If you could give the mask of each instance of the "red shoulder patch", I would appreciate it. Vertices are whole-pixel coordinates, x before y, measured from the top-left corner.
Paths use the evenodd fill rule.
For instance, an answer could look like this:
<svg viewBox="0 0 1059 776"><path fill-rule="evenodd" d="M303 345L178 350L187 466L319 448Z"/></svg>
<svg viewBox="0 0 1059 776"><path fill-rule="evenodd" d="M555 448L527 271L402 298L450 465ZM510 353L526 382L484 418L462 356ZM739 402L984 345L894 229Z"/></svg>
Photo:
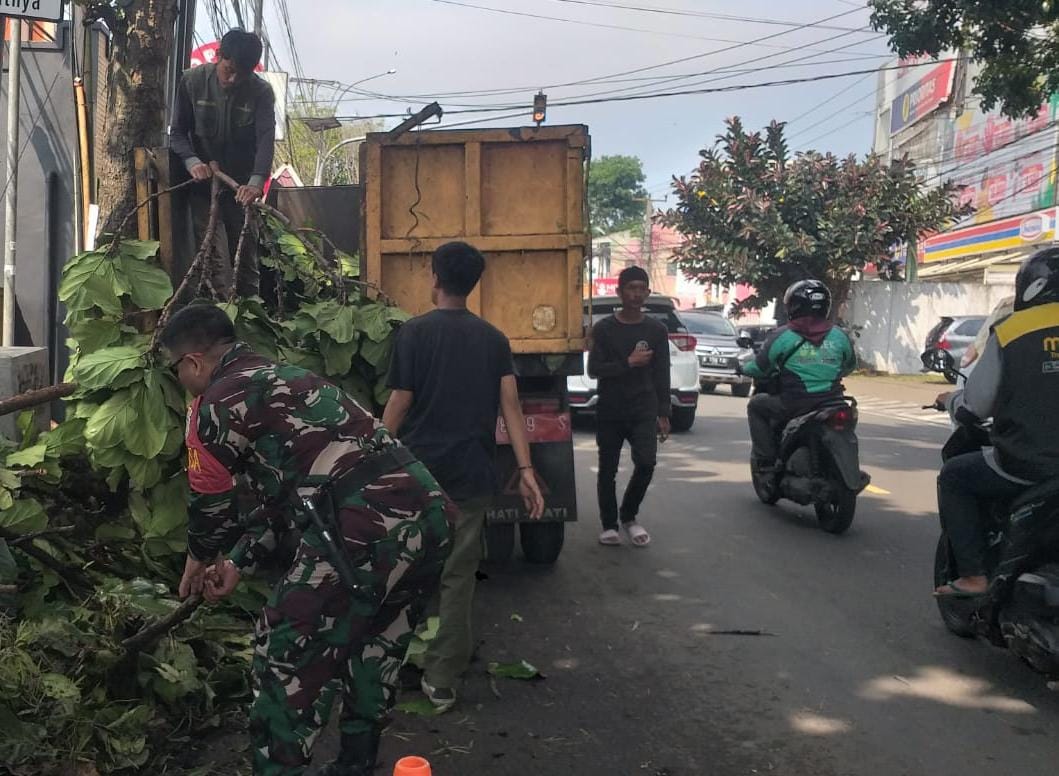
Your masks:
<svg viewBox="0 0 1059 776"><path fill-rule="evenodd" d="M204 495L214 495L228 492L234 488L233 475L207 450L199 438L197 426L202 397L200 395L192 404L189 410L186 437L186 444L188 453L187 466L188 481L192 492Z"/></svg>

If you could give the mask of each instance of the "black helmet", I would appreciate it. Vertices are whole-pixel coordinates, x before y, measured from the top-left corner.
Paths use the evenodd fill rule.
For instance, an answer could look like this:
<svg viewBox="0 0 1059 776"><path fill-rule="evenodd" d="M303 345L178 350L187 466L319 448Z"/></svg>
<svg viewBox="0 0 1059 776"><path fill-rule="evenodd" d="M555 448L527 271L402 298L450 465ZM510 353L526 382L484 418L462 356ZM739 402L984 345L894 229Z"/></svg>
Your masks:
<svg viewBox="0 0 1059 776"><path fill-rule="evenodd" d="M1023 262L1017 274L1015 288L1014 310L1018 311L1035 306L1059 301L1059 248L1047 248L1037 252Z"/></svg>
<svg viewBox="0 0 1059 776"><path fill-rule="evenodd" d="M831 293L825 284L815 279L797 281L786 290L783 301L786 308L788 319L792 320L798 318L808 316L819 318L826 318L829 314L831 306Z"/></svg>

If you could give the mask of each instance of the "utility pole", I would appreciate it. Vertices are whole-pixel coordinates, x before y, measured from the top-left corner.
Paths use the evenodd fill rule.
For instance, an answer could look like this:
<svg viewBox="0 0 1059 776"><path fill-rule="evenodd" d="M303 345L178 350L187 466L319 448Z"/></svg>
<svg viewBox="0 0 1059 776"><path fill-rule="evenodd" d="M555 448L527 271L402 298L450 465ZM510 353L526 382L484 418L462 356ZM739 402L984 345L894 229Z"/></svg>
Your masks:
<svg viewBox="0 0 1059 776"><path fill-rule="evenodd" d="M2 344L5 348L14 346L16 308L16 282L17 204L19 149L19 117L22 23L19 18L10 18L9 61L6 159L7 171L5 191L4 272Z"/></svg>

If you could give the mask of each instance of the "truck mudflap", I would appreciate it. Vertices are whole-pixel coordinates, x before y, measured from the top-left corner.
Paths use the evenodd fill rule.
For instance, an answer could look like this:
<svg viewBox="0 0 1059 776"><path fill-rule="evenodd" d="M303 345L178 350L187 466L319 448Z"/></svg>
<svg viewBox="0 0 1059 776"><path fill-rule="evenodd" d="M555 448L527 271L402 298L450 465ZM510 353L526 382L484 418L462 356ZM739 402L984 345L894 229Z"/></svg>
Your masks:
<svg viewBox="0 0 1059 776"><path fill-rule="evenodd" d="M546 506L542 520L552 522L571 522L577 519L575 476L572 425L569 411L562 409L559 399L545 400L525 399L522 403L527 435L530 443L532 460ZM498 445L497 464L497 496L492 509L487 512L487 520L491 523L514 523L529 520L518 490L520 475L504 421L500 418L497 425L496 440Z"/></svg>

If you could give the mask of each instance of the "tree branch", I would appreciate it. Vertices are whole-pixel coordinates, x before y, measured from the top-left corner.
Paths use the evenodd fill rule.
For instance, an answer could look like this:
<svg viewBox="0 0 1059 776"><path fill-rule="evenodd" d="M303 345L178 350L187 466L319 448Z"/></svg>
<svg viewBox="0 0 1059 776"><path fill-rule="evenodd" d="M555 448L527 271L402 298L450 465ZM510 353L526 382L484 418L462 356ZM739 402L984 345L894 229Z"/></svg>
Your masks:
<svg viewBox="0 0 1059 776"><path fill-rule="evenodd" d="M74 569L66 567L54 558L50 554L30 543L23 546L15 543L23 537L4 528L0 528L0 538L8 542L9 546L14 546L21 552L37 561L57 574L72 596L76 594L73 588L77 587L83 591L91 588L91 582L80 569Z"/></svg>
<svg viewBox="0 0 1059 776"><path fill-rule="evenodd" d="M233 268L233 283L228 296L229 303L235 301L239 284L239 280L242 269L242 264L249 242L249 238L252 232L254 213L253 209L249 207L245 207L244 222L241 230L236 252Z"/></svg>
<svg viewBox="0 0 1059 776"><path fill-rule="evenodd" d="M127 655L132 655L142 651L153 644L156 640L191 617L202 603L202 597L192 596L181 604L169 614L142 629L137 633L121 642Z"/></svg>
<svg viewBox="0 0 1059 776"><path fill-rule="evenodd" d="M0 416L3 416L63 398L72 395L79 387L73 383L62 383L48 387L25 392L12 397L0 400Z"/></svg>
<svg viewBox="0 0 1059 776"><path fill-rule="evenodd" d="M125 229L131 219L145 206L164 195L170 194L198 182L194 179L190 179L181 183L161 190L149 196L141 202L137 203L131 211L125 216L120 225L114 234L114 238L108 250L106 255L110 257L114 256L117 252L123 239Z"/></svg>

